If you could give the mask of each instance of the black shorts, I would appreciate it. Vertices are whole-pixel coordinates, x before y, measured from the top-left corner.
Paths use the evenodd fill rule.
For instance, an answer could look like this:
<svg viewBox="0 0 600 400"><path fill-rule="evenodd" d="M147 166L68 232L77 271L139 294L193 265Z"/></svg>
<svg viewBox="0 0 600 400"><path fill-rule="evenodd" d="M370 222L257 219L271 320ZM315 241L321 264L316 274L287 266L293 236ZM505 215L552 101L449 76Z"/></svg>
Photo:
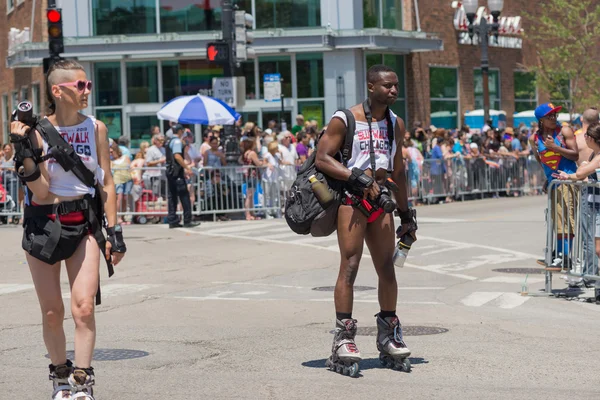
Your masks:
<svg viewBox="0 0 600 400"><path fill-rule="evenodd" d="M61 223L59 236L55 246L48 246L48 243L51 239L51 233L58 222L54 221L48 216L37 216L24 219L24 231L22 241L22 248L29 254L39 260L51 265L69 258L74 254L82 240L91 232L88 221L78 224L67 224Z"/></svg>

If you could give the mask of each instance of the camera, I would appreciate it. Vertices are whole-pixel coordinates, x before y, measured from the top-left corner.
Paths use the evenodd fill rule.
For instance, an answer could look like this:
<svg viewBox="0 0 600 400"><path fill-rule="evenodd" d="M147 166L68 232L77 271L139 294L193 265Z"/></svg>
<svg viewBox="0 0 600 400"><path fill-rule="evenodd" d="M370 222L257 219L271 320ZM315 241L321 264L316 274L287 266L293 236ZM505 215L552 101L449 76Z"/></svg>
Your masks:
<svg viewBox="0 0 600 400"><path fill-rule="evenodd" d="M377 199L377 205L381 208L387 213L393 213L396 208L396 202L392 199L390 190L387 186L380 186L380 194Z"/></svg>
<svg viewBox="0 0 600 400"><path fill-rule="evenodd" d="M12 116L13 121L18 121L28 126L32 127L36 124L36 119L33 114L33 107L31 103L27 101L23 101L17 105L17 109L13 111Z"/></svg>
<svg viewBox="0 0 600 400"><path fill-rule="evenodd" d="M377 200L377 205L381 208L387 213L393 213L396 208L396 202L392 199L391 192L398 192L398 187L392 179L388 178L383 186L380 185L380 194Z"/></svg>

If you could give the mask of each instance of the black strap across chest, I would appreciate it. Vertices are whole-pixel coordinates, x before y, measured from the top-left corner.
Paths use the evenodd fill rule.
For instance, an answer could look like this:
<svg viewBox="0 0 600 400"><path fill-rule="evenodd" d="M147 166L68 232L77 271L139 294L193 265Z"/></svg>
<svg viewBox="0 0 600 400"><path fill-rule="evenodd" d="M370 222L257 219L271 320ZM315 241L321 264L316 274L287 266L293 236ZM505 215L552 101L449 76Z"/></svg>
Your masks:
<svg viewBox="0 0 600 400"><path fill-rule="evenodd" d="M369 101L368 99L363 102L363 108L367 122L368 126L369 134L369 150L371 169L375 175L376 170L375 152L374 149L372 129L372 115ZM392 156L392 152L394 140L394 126L391 117L390 111L388 106L385 112L385 116L387 124L388 140L389 141L390 157Z"/></svg>

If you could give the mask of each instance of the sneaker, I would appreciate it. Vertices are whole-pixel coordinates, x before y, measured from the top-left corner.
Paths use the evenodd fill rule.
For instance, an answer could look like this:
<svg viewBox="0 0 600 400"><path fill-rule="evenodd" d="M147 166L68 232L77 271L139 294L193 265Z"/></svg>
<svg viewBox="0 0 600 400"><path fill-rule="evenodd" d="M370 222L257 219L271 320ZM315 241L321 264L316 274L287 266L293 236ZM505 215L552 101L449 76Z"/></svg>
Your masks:
<svg viewBox="0 0 600 400"><path fill-rule="evenodd" d="M169 224L169 229L177 228L181 228L185 226L179 223L175 223L177 224Z"/></svg>
<svg viewBox="0 0 600 400"><path fill-rule="evenodd" d="M191 222L187 223L184 223L183 226L185 228L193 228L201 225L201 223L199 222Z"/></svg>

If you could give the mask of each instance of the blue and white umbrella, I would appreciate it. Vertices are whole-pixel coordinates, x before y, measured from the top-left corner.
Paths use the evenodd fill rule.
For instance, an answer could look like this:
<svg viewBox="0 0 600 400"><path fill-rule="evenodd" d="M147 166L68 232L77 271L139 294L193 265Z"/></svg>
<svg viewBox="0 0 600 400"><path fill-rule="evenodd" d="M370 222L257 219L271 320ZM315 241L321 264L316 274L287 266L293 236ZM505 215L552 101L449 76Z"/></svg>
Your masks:
<svg viewBox="0 0 600 400"><path fill-rule="evenodd" d="M164 120L176 121L180 123L210 125L233 125L241 115L234 110L221 100L199 94L191 96L181 96L173 99L166 103L157 114L158 118Z"/></svg>

